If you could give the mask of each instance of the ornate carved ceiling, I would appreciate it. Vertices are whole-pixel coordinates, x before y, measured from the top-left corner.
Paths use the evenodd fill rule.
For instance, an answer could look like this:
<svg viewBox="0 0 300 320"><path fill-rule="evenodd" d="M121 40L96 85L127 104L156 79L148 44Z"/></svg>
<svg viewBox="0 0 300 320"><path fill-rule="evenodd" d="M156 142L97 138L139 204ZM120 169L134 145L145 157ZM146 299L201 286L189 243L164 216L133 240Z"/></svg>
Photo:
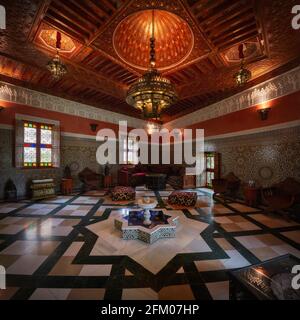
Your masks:
<svg viewBox="0 0 300 320"><path fill-rule="evenodd" d="M189 25L185 20L170 12L163 10L143 10L130 15L121 21L116 28L113 34L113 45L116 53L124 62L135 68L145 70L149 69L149 59L150 45L149 40L152 36L152 25L154 25L154 34L156 50L156 66L160 71L169 69L178 65L188 58L194 47L194 35ZM154 23L152 23L152 11L153 15Z"/></svg>
<svg viewBox="0 0 300 320"><path fill-rule="evenodd" d="M7 13L7 29L0 32L0 79L117 112L139 117L139 112L127 105L124 99L128 86L136 80L147 66L151 17L151 9L155 9L155 26L157 42L157 55L158 65L162 71L177 87L180 98L179 102L167 110L163 116L164 121L173 119L231 95L243 89L235 87L233 76L237 69L239 62L237 54L239 44L244 43L247 66L253 74L253 79L248 86L259 82L282 72L299 64L300 50L300 41L299 32L291 28L291 7L296 4L297 0L158 0L51 0L8 0L4 2ZM62 58L70 71L63 79L56 81L52 79L45 66L55 51L55 34L58 29L62 34Z"/></svg>

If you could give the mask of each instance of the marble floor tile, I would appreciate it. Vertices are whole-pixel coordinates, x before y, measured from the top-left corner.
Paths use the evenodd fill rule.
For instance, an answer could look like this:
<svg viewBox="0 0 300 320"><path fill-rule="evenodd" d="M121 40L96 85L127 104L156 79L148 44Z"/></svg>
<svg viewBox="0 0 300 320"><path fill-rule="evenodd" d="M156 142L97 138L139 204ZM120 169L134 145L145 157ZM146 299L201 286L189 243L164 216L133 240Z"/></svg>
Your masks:
<svg viewBox="0 0 300 320"><path fill-rule="evenodd" d="M229 300L229 281L222 281L218 282L214 282L206 283L206 287L208 288L209 292L213 299L214 300Z"/></svg>
<svg viewBox="0 0 300 320"><path fill-rule="evenodd" d="M57 288L37 288L30 297L29 300L66 300L68 296L71 291L71 289Z"/></svg>
<svg viewBox="0 0 300 320"><path fill-rule="evenodd" d="M262 234L264 235L246 236L236 237L237 240L254 254L258 258L263 261L274 258L278 256L290 253L300 258L300 251L286 243L280 239L270 234Z"/></svg>
<svg viewBox="0 0 300 320"><path fill-rule="evenodd" d="M57 196L57 197L49 199L42 201L44 203L52 203L63 204L69 201L74 197L72 196Z"/></svg>
<svg viewBox="0 0 300 320"><path fill-rule="evenodd" d="M177 273L182 273L180 274L185 273L184 269L185 268L181 267L177 270Z"/></svg>
<svg viewBox="0 0 300 320"><path fill-rule="evenodd" d="M81 272L80 270L79 276L109 276L111 272L112 265L104 265L99 264L95 265L85 265L83 266Z"/></svg>
<svg viewBox="0 0 300 320"><path fill-rule="evenodd" d="M225 250L225 252L228 256L228 258L226 259L204 260L199 261L195 261L195 264L199 272L206 271L212 271L229 269L236 268L241 268L250 265L250 264L237 250L233 249L234 250Z"/></svg>
<svg viewBox="0 0 300 320"><path fill-rule="evenodd" d="M11 299L14 295L19 289L18 287L8 287L4 290L0 290L0 300L7 300Z"/></svg>
<svg viewBox="0 0 300 320"><path fill-rule="evenodd" d="M259 260L264 261L274 258L275 258L280 255L271 247L262 247L258 248L254 248L249 250L259 259Z"/></svg>
<svg viewBox="0 0 300 320"><path fill-rule="evenodd" d="M125 269L125 276L131 276L134 274L131 272L127 269Z"/></svg>
<svg viewBox="0 0 300 320"><path fill-rule="evenodd" d="M82 242L73 242L63 254L63 256L71 257L75 257L78 253L82 247L84 243Z"/></svg>
<svg viewBox="0 0 300 320"><path fill-rule="evenodd" d="M0 203L0 213L9 213L26 205L25 203L21 203L20 201L20 203L14 202L13 203L3 202L4 203Z"/></svg>
<svg viewBox="0 0 300 320"><path fill-rule="evenodd" d="M4 266L6 269L8 268L19 259L20 255L14 255L2 254L1 252L0 257L0 265ZM0 291L1 293L1 289Z"/></svg>
<svg viewBox="0 0 300 320"><path fill-rule="evenodd" d="M74 257L70 256L62 256L51 271L50 271L49 275L66 276L78 276L80 273L83 267L82 265L78 264L73 264Z"/></svg>
<svg viewBox="0 0 300 320"><path fill-rule="evenodd" d="M47 204L37 203L39 204L34 204L27 207L19 211L18 214L31 215L46 215L48 214L59 207L59 205L51 204Z"/></svg>
<svg viewBox="0 0 300 320"><path fill-rule="evenodd" d="M260 211L259 209L244 205L245 204L235 203L230 203L229 206L237 210L242 213L255 212Z"/></svg>
<svg viewBox="0 0 300 320"><path fill-rule="evenodd" d="M212 211L215 215L216 213L219 214L227 214L232 213L234 212L230 209L221 204L215 203L210 207L212 207Z"/></svg>
<svg viewBox="0 0 300 320"><path fill-rule="evenodd" d="M213 218L222 228L228 232L238 232L243 231L260 230L261 228L254 224L255 223L250 222L241 216L225 216L219 217L221 216L217 216Z"/></svg>
<svg viewBox="0 0 300 320"><path fill-rule="evenodd" d="M93 207L89 205L68 205L64 207L55 214L57 216L70 216L79 217L86 216Z"/></svg>
<svg viewBox="0 0 300 320"><path fill-rule="evenodd" d="M220 247L224 250L234 250L234 248L226 239L222 238L216 238L215 240Z"/></svg>
<svg viewBox="0 0 300 320"><path fill-rule="evenodd" d="M55 241L49 241L27 240L17 240L2 251L1 250L0 254L9 255L40 255L47 256L51 254L56 248L59 244L61 242Z"/></svg>
<svg viewBox="0 0 300 320"><path fill-rule="evenodd" d="M265 243L261 241L258 237L254 236L242 236L234 238L239 241L242 245L248 249L260 248L265 246Z"/></svg>
<svg viewBox="0 0 300 320"><path fill-rule="evenodd" d="M8 225L19 225L24 227L25 228L29 227L32 224L38 222L38 219L40 218L18 217L9 216L0 220L0 227L3 225L7 226Z"/></svg>
<svg viewBox="0 0 300 320"><path fill-rule="evenodd" d="M70 300L103 300L105 295L106 289L102 288L97 288L93 289L87 288L89 289L86 288L82 289L71 289L67 299Z"/></svg>
<svg viewBox="0 0 300 320"><path fill-rule="evenodd" d="M31 275L40 267L42 263L46 260L47 256L37 255L33 255L27 254L29 255L24 255L19 257L13 264L9 266L7 270L7 274L18 274L22 275L23 274L27 275Z"/></svg>
<svg viewBox="0 0 300 320"><path fill-rule="evenodd" d="M24 228L24 227L20 225L11 225L3 226L5 225L0 225L0 234L7 235L13 235L25 229Z"/></svg>
<svg viewBox="0 0 300 320"><path fill-rule="evenodd" d="M105 196L108 192L107 190L91 190L86 192L82 195L87 196L92 196L101 197Z"/></svg>
<svg viewBox="0 0 300 320"><path fill-rule="evenodd" d="M153 290L150 288L131 288L129 289L123 289L122 294L122 300L157 300L158 298L158 293Z"/></svg>
<svg viewBox="0 0 300 320"><path fill-rule="evenodd" d="M190 286L191 285L176 285L172 286L168 286L163 288L158 292L158 296L160 300L194 300L195 298Z"/></svg>
<svg viewBox="0 0 300 320"><path fill-rule="evenodd" d="M282 232L281 234L288 238L296 243L300 244L300 230L295 230L297 231L292 231Z"/></svg>
<svg viewBox="0 0 300 320"><path fill-rule="evenodd" d="M73 230L73 226L79 223L77 222L80 222L76 219L66 219L54 218L50 218L48 219L37 226L35 226L26 231L26 238L29 239L34 239L41 236L41 237L62 236L67 236Z"/></svg>
<svg viewBox="0 0 300 320"><path fill-rule="evenodd" d="M270 228L278 228L294 226L299 225L297 222L290 220L288 220L278 215L274 215L258 214L252 214L254 215L249 215L250 217L266 226Z"/></svg>
<svg viewBox="0 0 300 320"><path fill-rule="evenodd" d="M93 197L85 196L81 196L71 202L73 204L96 204L102 199L99 197Z"/></svg>

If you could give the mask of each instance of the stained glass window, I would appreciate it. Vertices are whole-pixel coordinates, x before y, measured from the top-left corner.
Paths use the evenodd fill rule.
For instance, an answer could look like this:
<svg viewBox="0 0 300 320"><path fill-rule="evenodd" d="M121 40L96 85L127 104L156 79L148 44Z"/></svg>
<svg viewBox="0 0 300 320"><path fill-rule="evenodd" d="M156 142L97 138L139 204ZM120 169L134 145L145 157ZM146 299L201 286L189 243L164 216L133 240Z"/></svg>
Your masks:
<svg viewBox="0 0 300 320"><path fill-rule="evenodd" d="M41 166L51 166L52 158L52 149L50 148L41 148L40 151L40 160Z"/></svg>
<svg viewBox="0 0 300 320"><path fill-rule="evenodd" d="M25 123L24 126L24 142L27 143L36 143L37 137L37 129L35 124L27 123Z"/></svg>
<svg viewBox="0 0 300 320"><path fill-rule="evenodd" d="M52 167L52 128L50 125L40 124L36 123L24 122L24 133L23 156L23 161L24 167Z"/></svg>
<svg viewBox="0 0 300 320"><path fill-rule="evenodd" d="M41 129L41 143L50 144L52 143L52 131L50 130Z"/></svg>
<svg viewBox="0 0 300 320"><path fill-rule="evenodd" d="M36 167L37 158L36 151L36 147L24 147L24 165L27 167Z"/></svg>

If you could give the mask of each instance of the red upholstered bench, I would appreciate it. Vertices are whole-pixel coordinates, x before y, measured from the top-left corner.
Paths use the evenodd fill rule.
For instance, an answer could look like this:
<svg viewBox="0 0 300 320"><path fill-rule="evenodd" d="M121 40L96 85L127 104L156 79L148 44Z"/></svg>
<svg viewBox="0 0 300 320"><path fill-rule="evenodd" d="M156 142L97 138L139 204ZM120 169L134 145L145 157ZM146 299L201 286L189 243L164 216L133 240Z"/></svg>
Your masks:
<svg viewBox="0 0 300 320"><path fill-rule="evenodd" d="M135 200L135 189L131 187L123 186L116 186L112 191L111 193L111 197L113 201L131 200Z"/></svg>
<svg viewBox="0 0 300 320"><path fill-rule="evenodd" d="M177 205L189 207L195 206L197 201L197 193L195 192L178 191L174 191L169 195L168 199L168 203L172 205Z"/></svg>

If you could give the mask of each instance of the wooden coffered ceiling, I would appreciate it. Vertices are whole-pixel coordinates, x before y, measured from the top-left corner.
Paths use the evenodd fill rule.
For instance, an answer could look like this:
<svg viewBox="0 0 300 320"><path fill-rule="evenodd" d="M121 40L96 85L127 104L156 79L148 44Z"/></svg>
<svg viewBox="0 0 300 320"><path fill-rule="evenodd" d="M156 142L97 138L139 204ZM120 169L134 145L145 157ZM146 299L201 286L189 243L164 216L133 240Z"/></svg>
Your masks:
<svg viewBox="0 0 300 320"><path fill-rule="evenodd" d="M300 60L300 41L299 32L291 28L291 8L296 4L296 0L154 0L32 0L3 0L7 14L7 30L1 30L0 53L0 80L9 82L113 111L140 118L139 112L126 104L125 97L128 86L138 79L143 73L143 60L147 54L147 39L149 32L149 15L147 9L156 9L156 15L160 20L156 22L157 54L161 64L161 72L176 85L180 100L163 114L162 120L168 121L208 105L246 88L236 88L233 77L239 66L238 45L243 43L247 66L254 76L248 86L258 83L298 65ZM54 81L45 66L55 52L53 45L56 31L62 32L63 48L61 55L68 69L67 75L59 81Z"/></svg>

